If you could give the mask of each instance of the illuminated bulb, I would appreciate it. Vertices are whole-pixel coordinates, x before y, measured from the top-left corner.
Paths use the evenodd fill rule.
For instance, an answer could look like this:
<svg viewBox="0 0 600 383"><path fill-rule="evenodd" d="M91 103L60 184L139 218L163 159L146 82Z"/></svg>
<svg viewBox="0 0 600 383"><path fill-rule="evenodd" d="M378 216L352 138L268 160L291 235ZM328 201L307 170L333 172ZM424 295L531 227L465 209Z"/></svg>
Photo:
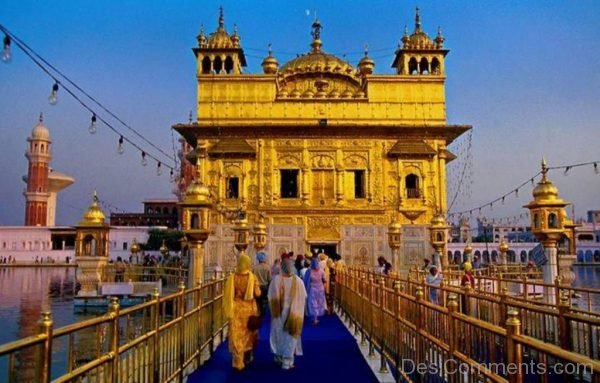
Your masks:
<svg viewBox="0 0 600 383"><path fill-rule="evenodd" d="M96 123L97 119L95 114L93 114L91 118L91 121L88 129L90 134L95 134L97 130L97 128Z"/></svg>
<svg viewBox="0 0 600 383"><path fill-rule="evenodd" d="M118 141L117 153L121 155L122 154L123 154L125 150L124 147L124 139L121 135Z"/></svg>
<svg viewBox="0 0 600 383"><path fill-rule="evenodd" d="M5 64L10 62L12 57L11 52L10 46L11 44L11 40L9 36L5 35L3 42L4 42L4 46L2 54L2 60Z"/></svg>
<svg viewBox="0 0 600 383"><path fill-rule="evenodd" d="M142 153L142 158L141 162L142 166L146 166L148 162L146 158L146 154L143 150Z"/></svg>
<svg viewBox="0 0 600 383"><path fill-rule="evenodd" d="M600 170L598 168L598 164L596 163L594 163L594 170L595 174L599 174L600 172Z"/></svg>
<svg viewBox="0 0 600 383"><path fill-rule="evenodd" d="M161 162L158 162L157 165L157 176L161 176L162 174Z"/></svg>
<svg viewBox="0 0 600 383"><path fill-rule="evenodd" d="M50 95L48 99L50 105L55 105L58 101L57 97L57 93L59 88L59 86L57 82L54 82L56 83L52 86L52 90Z"/></svg>

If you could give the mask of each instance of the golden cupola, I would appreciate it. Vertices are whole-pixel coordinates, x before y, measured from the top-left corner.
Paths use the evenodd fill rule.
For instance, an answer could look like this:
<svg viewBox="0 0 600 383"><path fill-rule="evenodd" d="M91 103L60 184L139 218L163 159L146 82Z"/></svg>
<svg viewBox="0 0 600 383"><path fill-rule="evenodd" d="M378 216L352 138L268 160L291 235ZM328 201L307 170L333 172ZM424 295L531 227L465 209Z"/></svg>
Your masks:
<svg viewBox="0 0 600 383"><path fill-rule="evenodd" d="M261 65L265 74L274 74L277 72L278 66L278 62L276 58L272 56L272 46L270 43L268 46L268 55L263 61Z"/></svg>
<svg viewBox="0 0 600 383"><path fill-rule="evenodd" d="M105 225L105 216L98 204L99 199L98 199L96 191L94 191L92 203L84 215L82 221L80 221L79 226L100 226Z"/></svg>
<svg viewBox="0 0 600 383"><path fill-rule="evenodd" d="M558 190L556 186L547 178L547 172L548 170L545 158L542 162L542 178L533 190L532 194L535 201L554 201L559 200Z"/></svg>
<svg viewBox="0 0 600 383"><path fill-rule="evenodd" d="M365 56L360 60L358 64L358 68L361 74L368 75L372 74L375 66L375 62L368 56L368 44L366 44L365 47Z"/></svg>
<svg viewBox="0 0 600 383"><path fill-rule="evenodd" d="M197 37L198 43L198 47L193 49L197 59L198 75L240 74L243 68L247 65L244 53L240 43L241 38L237 30L237 26L234 26L234 32L230 35L225 28L223 7L220 7L218 26L215 32L206 37L202 27L200 33Z"/></svg>
<svg viewBox="0 0 600 383"><path fill-rule="evenodd" d="M363 89L362 76L350 63L334 55L326 53L322 50L321 30L323 25L316 18L312 25L313 30L311 34L313 39L310 45L311 49L308 53L300 55L282 65L278 72L278 98L297 98L301 99L314 98L346 98L367 97Z"/></svg>
<svg viewBox="0 0 600 383"><path fill-rule="evenodd" d="M419 7L416 7L415 23L414 32L410 35L406 26L404 34L401 40L401 44L396 51L396 56L391 66L396 69L398 74L403 75L426 75L443 76L445 71L444 64L444 59L449 51L443 48L444 38L440 28L438 28L438 34L433 41L422 28L420 13Z"/></svg>

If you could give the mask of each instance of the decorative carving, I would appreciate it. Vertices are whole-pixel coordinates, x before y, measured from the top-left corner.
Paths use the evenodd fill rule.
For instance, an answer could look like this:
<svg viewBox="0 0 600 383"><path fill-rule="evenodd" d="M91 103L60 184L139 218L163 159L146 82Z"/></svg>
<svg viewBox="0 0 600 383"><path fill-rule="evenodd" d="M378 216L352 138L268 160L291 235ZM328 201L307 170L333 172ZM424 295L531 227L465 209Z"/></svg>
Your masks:
<svg viewBox="0 0 600 383"><path fill-rule="evenodd" d="M335 167L335 160L333 156L334 155L322 154L317 154L312 156L311 161L311 165L313 169L331 169Z"/></svg>
<svg viewBox="0 0 600 383"><path fill-rule="evenodd" d="M361 245L358 249L354 258L354 264L358 264L358 265L370 267L371 265L371 259L370 253L368 249L365 245Z"/></svg>
<svg viewBox="0 0 600 383"><path fill-rule="evenodd" d="M307 237L312 240L339 240L340 236L339 219L338 217L308 217L307 222Z"/></svg>
<svg viewBox="0 0 600 383"><path fill-rule="evenodd" d="M359 154L353 153L351 154L347 154L344 158L343 162L345 167L351 169L363 169L367 168L368 165L367 154Z"/></svg>
<svg viewBox="0 0 600 383"><path fill-rule="evenodd" d="M280 167L294 167L298 168L301 167L301 153L295 152L277 152L277 160Z"/></svg>

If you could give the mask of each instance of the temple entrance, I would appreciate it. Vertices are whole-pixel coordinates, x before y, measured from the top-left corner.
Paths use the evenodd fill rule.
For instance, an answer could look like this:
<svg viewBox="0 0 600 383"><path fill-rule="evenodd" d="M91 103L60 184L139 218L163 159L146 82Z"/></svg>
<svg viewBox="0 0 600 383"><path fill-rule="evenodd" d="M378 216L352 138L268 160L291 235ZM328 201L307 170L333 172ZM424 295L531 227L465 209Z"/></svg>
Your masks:
<svg viewBox="0 0 600 383"><path fill-rule="evenodd" d="M337 252L337 244L333 244L329 243L330 244L310 244L310 248L311 254L315 255L320 253L323 252L329 256L330 257L334 256Z"/></svg>

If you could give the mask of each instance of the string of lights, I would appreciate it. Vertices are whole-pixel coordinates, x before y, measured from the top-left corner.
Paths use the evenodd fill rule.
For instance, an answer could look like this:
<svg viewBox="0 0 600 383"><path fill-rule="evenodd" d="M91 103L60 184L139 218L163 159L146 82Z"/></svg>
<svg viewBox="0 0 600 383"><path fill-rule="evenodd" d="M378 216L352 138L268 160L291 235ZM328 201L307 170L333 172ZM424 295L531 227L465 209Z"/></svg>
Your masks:
<svg viewBox="0 0 600 383"><path fill-rule="evenodd" d="M528 184L534 185L535 179L542 173L541 171L512 189L510 191L495 199L473 208L461 211L448 213L448 216L452 217L467 214L472 215L474 211L481 215L482 209L486 208L493 209L493 205L499 202L504 203L506 198L513 195L518 198L520 189ZM598 165L599 161L590 161L588 162L576 163L572 164L555 166L551 166L546 169L550 170L563 170L563 174L567 175L570 170L576 168L586 166L592 166L595 174L600 174L600 169Z"/></svg>
<svg viewBox="0 0 600 383"><path fill-rule="evenodd" d="M92 134L96 134L98 121L101 122L112 131L119 136L117 150L118 154L124 154L124 143L126 142L136 149L141 153L141 164L146 167L149 158L153 159L156 163L157 175L161 176L163 167L169 168L171 176L176 168L176 163L175 159L150 141L140 133L126 123L93 97L37 53L22 40L1 24L0 29L5 34L2 60L6 63L10 62L12 58L11 46L13 42L16 46L37 66L54 81L48 101L51 105L55 105L58 101L58 95L59 89L63 89L85 109L92 114L88 131ZM163 161L155 155L146 151L134 141L122 133L103 117L79 96L76 91L90 100L111 117L130 130L137 136L150 145L171 161L175 162L175 165L171 165ZM71 89L71 85L75 90Z"/></svg>

